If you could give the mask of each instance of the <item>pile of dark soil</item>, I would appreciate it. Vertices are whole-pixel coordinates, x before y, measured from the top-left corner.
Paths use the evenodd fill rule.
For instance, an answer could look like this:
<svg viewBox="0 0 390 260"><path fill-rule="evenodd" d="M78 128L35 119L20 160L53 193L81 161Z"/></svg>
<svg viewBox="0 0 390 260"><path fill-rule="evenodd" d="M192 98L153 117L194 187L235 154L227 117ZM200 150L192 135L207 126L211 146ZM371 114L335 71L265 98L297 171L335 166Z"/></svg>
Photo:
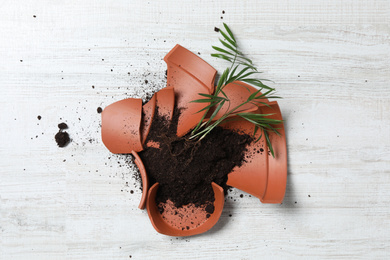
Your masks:
<svg viewBox="0 0 390 260"><path fill-rule="evenodd" d="M175 109L172 121L158 115L158 106L155 113L150 132L147 138L146 143L151 141L159 143L160 148L148 147L139 153L149 177L151 185L157 182L160 184L156 198L157 205L170 199L177 208L192 202L196 206L206 205L206 211L213 214L214 208L212 204L214 200L214 195L211 183L212 181L224 188L226 194L228 187L226 184L228 175L234 167L242 165L245 160L244 156L247 146L254 140L250 135L241 134L221 127L217 127L201 141L189 140L189 134L180 138L176 137L177 124L180 113L180 109Z"/></svg>

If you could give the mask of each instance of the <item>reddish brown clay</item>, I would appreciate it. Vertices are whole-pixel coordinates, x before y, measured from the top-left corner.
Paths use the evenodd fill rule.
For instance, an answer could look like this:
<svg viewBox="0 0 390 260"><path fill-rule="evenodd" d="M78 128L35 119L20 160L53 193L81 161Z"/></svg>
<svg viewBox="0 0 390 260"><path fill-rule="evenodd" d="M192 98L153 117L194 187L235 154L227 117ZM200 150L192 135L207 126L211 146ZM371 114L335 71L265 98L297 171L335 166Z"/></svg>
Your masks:
<svg viewBox="0 0 390 260"><path fill-rule="evenodd" d="M217 71L196 55L179 45L176 45L165 57L164 59L168 66L167 73L167 87L173 87L176 95L176 106L183 109L178 122L177 133L179 137L183 136L191 130L202 118L202 113L196 113L209 104L207 103L191 103L192 100L202 98L199 93L209 94L213 92L214 86L214 79Z"/></svg>
<svg viewBox="0 0 390 260"><path fill-rule="evenodd" d="M139 169L141 177L142 183L142 196L138 207L141 209L144 209L146 204L146 200L149 186L149 182L147 174L144 166L142 161L137 153L138 152L132 151L132 155L134 156L134 161L137 166Z"/></svg>
<svg viewBox="0 0 390 260"><path fill-rule="evenodd" d="M240 167L235 167L232 172L228 175L228 179L227 183L228 185L242 190L259 198L262 198L266 190L267 185L268 167L268 158L267 147L264 134L259 141L250 145L247 149L245 156L246 162ZM223 127L234 130L238 132L253 135L255 126L247 121L239 120L237 121L231 121L222 125ZM255 136L256 139L261 136L261 131L258 131Z"/></svg>
<svg viewBox="0 0 390 260"><path fill-rule="evenodd" d="M283 124L273 126L279 131L280 136L272 132L269 132L269 137L275 152L275 158L268 153L268 147L263 134L261 138L258 142L251 143L245 155L246 162L240 167L236 167L228 176L228 180L227 184L242 190L259 198L264 203L281 203L284 197L287 178L287 151L284 127ZM273 114L268 118L282 120L280 109L276 101L270 102L266 99L260 100L268 105L260 104L257 108L258 111L251 111L261 114ZM238 121L231 121L222 125L224 127L248 134L254 134L254 124L243 120ZM257 90L250 85L240 82L239 84L250 90L244 92L244 99ZM236 98L242 99L237 91L237 95L228 96L232 104L237 103ZM254 138L258 139L262 134L259 130Z"/></svg>
<svg viewBox="0 0 390 260"><path fill-rule="evenodd" d="M172 118L174 109L175 101L175 93L173 88L171 87L166 87L156 93L157 99L157 103L158 111L159 115L169 120L169 122Z"/></svg>
<svg viewBox="0 0 390 260"><path fill-rule="evenodd" d="M142 100L138 99L130 98L116 102L106 107L102 113L102 140L106 147L113 153L129 153L132 151L140 151L143 149L141 139L140 128L142 112Z"/></svg>
<svg viewBox="0 0 390 260"><path fill-rule="evenodd" d="M227 85L222 89L230 101L225 103L215 116L213 120L217 120L226 113L228 109L232 109L246 101L251 94L257 90L253 88L247 88L248 85L242 82L235 81ZM248 103L235 111L234 114L241 113L245 113L254 112L258 109L256 105L251 103ZM221 92L218 96L225 97ZM210 115L211 113L213 111L210 111Z"/></svg>
<svg viewBox="0 0 390 260"><path fill-rule="evenodd" d="M215 197L214 206L214 213L208 215L208 213L201 207L196 207L193 205L187 205L177 209L170 200L163 206L164 210L161 214L157 206L155 199L158 188L158 183L155 183L149 190L146 206L150 220L154 228L160 233L172 236L189 236L204 233L215 225L219 219L223 209L224 203L224 191L219 185L212 183Z"/></svg>
<svg viewBox="0 0 390 260"><path fill-rule="evenodd" d="M152 121L155 113L156 103L156 95L152 95L154 96L143 106L143 115L141 127L142 131L141 133L142 139L142 144L144 144L147 136L149 133Z"/></svg>
<svg viewBox="0 0 390 260"><path fill-rule="evenodd" d="M266 203L281 203L283 200L285 194L287 178L287 156L286 137L283 123L279 124L274 127L279 129L280 136L270 131L269 136L275 153L275 157L268 156L268 174L267 189L262 199L261 197L261 202ZM278 105L276 101L268 103L270 107L264 106L259 106L259 108L263 114L268 114L275 113L270 118L282 120L282 116Z"/></svg>

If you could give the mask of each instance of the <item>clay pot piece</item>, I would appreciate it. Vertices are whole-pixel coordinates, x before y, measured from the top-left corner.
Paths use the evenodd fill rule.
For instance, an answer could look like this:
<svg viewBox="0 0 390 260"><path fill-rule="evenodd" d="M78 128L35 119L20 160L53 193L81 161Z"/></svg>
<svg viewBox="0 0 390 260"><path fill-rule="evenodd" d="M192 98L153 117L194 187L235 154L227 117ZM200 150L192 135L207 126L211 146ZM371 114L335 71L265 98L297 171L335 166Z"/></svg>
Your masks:
<svg viewBox="0 0 390 260"><path fill-rule="evenodd" d="M213 182L212 185L215 197L214 206L214 213L208 214L204 208L200 207L196 207L193 205L186 205L180 208L176 208L172 202L168 201L162 206L163 210L161 214L156 204L155 199L159 184L155 183L149 190L147 201L147 211L151 222L156 231L163 234L173 236L189 236L204 233L215 225L219 219L223 209L224 203L224 193L223 188Z"/></svg>
<svg viewBox="0 0 390 260"><path fill-rule="evenodd" d="M146 204L146 200L149 186L149 182L147 174L143 163L137 152L133 151L132 150L132 154L134 157L134 161L138 168L140 172L142 183L142 196L138 207L141 209L144 209Z"/></svg>
<svg viewBox="0 0 390 260"><path fill-rule="evenodd" d="M177 136L179 137L183 136L196 126L203 116L202 113L196 113L209 104L205 103L191 103L192 100L203 98L198 93L211 94L214 89L214 79L217 71L200 58L191 52L179 45L177 45L165 56L164 60L167 64L167 86L174 88L176 99L176 106L182 109L181 114L179 118L177 130Z"/></svg>
<svg viewBox="0 0 390 260"><path fill-rule="evenodd" d="M221 215L224 203L224 193L222 188L216 184L212 183L215 197L213 214L208 214L204 208L187 205L177 209L170 200L161 205L156 205L156 195L158 188L158 182L149 188L148 177L143 164L137 153L145 147L159 148L160 144L150 140L146 142L156 110L157 108L159 115L171 120L175 106L180 109L181 114L178 121L177 136L182 137L197 125L203 114L198 112L210 103L190 103L196 99L202 98L198 93L212 94L214 90L214 83L216 70L196 55L179 45L177 45L163 58L167 64L167 87L159 91L143 107L140 99L127 99L113 103L105 108L102 114L102 141L112 153L132 153L141 174L143 190L139 208L147 208L148 215L154 228L160 233L173 236L187 236L203 233L215 225ZM257 132L255 138L261 137L258 142L253 142L247 149L245 156L246 162L240 167L236 167L228 176L227 184L242 190L257 197L264 203L281 203L284 197L287 175L287 152L284 125L275 126L281 134L268 133L275 152L275 158L270 155L265 138L261 131ZM225 104L213 120L220 118L226 111L245 101L256 89L249 85L242 82L234 82L225 86L224 91L230 100L230 104ZM270 118L282 120L278 103L263 99L267 105L259 104L248 104L240 108L236 113L249 112L265 114L271 114ZM222 124L221 126L242 133L252 135L254 131L254 125L244 120L233 120Z"/></svg>
<svg viewBox="0 0 390 260"><path fill-rule="evenodd" d="M259 131L255 134L255 139L261 138L258 142L253 142L247 149L245 156L246 163L239 167L234 168L228 176L227 184L233 187L237 188L257 197L264 203L281 203L284 197L287 178L287 152L285 136L284 124L273 126L279 130L280 136L272 132L268 133L275 152L275 158L268 153L268 147L264 135ZM237 82L236 84L232 83L226 86L224 90L230 101L230 108L234 107L246 100L253 93L257 91L257 89L243 82ZM244 106L236 113L248 112L252 112L260 114L273 114L268 118L282 120L282 116L277 101L269 102L268 99L260 100L268 105L261 104L249 106ZM253 135L255 126L251 123L243 119L238 121L231 121L221 125L222 127L234 130L240 133L244 133L249 135ZM219 112L216 117L220 114Z"/></svg>
<svg viewBox="0 0 390 260"><path fill-rule="evenodd" d="M166 118L169 122L172 118L175 104L175 93L173 88L171 87L167 87L155 93L157 97L157 102L158 112L160 116Z"/></svg>
<svg viewBox="0 0 390 260"><path fill-rule="evenodd" d="M152 95L154 96L144 105L142 109L143 111L143 115L141 127L142 131L141 135L142 137L142 144L144 144L149 133L152 121L155 113L156 103L156 95Z"/></svg>
<svg viewBox="0 0 390 260"><path fill-rule="evenodd" d="M141 139L140 128L142 112L142 100L138 99L130 98L116 102L106 107L102 113L102 140L106 147L114 154L130 153L133 151L140 151L143 149Z"/></svg>
<svg viewBox="0 0 390 260"><path fill-rule="evenodd" d="M285 131L283 123L282 124L276 125L275 128L278 128L280 135L272 132L269 133L269 137L272 143L273 148L275 153L275 157L268 156L268 176L267 187L266 191L264 195L261 199L261 202L266 203L282 203L285 194L287 179L287 153L286 138ZM269 103L270 108L264 105L259 107L259 108L263 114L274 114L270 118L282 120L282 116L278 105L276 101Z"/></svg>
<svg viewBox="0 0 390 260"><path fill-rule="evenodd" d="M228 109L231 109L241 104L246 101L251 94L258 90L242 82L232 82L224 87L223 91L229 100L229 102L226 102L214 117L213 121L217 120L226 113ZM240 113L244 113L255 112L259 108L254 104L249 103L237 109L234 114ZM225 97L221 92L218 96ZM210 110L210 115L212 112Z"/></svg>
<svg viewBox="0 0 390 260"><path fill-rule="evenodd" d="M175 103L175 96L174 89L171 87L167 87L157 92L153 97L156 101L154 106L158 107L158 113L160 117L165 117L168 121L172 120ZM161 147L159 143L152 140L149 140L146 145L148 147L152 147L157 148ZM149 132L151 124L151 122L150 121L149 128L147 132L148 134ZM153 113L155 113L155 109L153 109Z"/></svg>

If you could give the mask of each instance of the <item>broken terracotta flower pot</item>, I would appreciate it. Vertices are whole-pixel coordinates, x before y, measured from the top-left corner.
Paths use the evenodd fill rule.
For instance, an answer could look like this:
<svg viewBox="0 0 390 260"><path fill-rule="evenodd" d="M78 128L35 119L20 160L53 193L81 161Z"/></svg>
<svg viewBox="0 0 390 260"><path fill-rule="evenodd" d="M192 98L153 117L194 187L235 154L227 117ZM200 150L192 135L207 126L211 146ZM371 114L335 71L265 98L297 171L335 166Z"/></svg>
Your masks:
<svg viewBox="0 0 390 260"><path fill-rule="evenodd" d="M224 204L224 190L218 185L213 182L211 183L214 193L215 201L213 202L214 210L212 214L207 213L204 207L197 207L193 204L185 205L179 208L174 207L174 202L168 201L162 205L159 205L162 210L160 210L156 204L156 195L159 184L155 183L149 190L146 205L148 214L151 222L156 231L163 234L173 236L190 236L206 232L214 226L220 218Z"/></svg>
<svg viewBox="0 0 390 260"><path fill-rule="evenodd" d="M156 194L159 186L156 182L150 189L147 173L141 159L137 153L145 147L159 148L160 144L147 139L157 109L159 115L171 120L175 105L181 112L178 121L177 136L182 137L195 127L204 115L197 112L207 106L209 103L191 103L191 101L201 98L199 93L210 94L214 93L214 83L216 70L196 55L177 44L164 58L167 64L167 87L156 93L149 102L142 107L142 101L138 99L128 99L117 102L105 108L102 114L102 138L104 143L112 153L132 153L136 164L140 170L143 186L143 192L139 206L142 210L146 206L150 220L157 231L163 234L175 236L187 236L203 233L215 225L221 215L224 203L224 193L222 188L213 182L212 186L215 197L213 213L208 215L204 208L191 205L176 208L171 200L157 206L156 201ZM250 144L244 157L246 161L241 167L236 167L228 176L227 184L247 192L259 198L264 203L280 203L283 199L286 185L287 169L287 156L285 135L283 124L277 126L280 136L269 132L269 136L275 152L275 159L269 154L265 135L261 136L261 131L257 132L255 138L261 138L258 142ZM233 82L223 88L230 101L230 107L240 104L248 98L256 89L247 84L240 82ZM282 118L278 105L265 99L262 105L249 104L240 108L236 113L250 112L265 114L273 114L269 117L281 120ZM243 120L235 120L235 115L231 116L232 121L225 122L222 126L238 132L252 135L254 131L254 124ZM219 119L228 108L228 103L218 112L214 120Z"/></svg>

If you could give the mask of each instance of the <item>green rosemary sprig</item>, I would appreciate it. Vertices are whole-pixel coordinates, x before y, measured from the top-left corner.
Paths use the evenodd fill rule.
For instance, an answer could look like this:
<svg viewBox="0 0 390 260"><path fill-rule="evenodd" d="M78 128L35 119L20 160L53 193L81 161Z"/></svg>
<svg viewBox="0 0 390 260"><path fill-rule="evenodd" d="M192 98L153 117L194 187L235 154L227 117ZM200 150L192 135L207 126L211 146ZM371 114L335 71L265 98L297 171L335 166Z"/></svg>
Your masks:
<svg viewBox="0 0 390 260"><path fill-rule="evenodd" d="M228 119L232 115L236 115L243 120L247 120L255 125L254 136L259 129L263 132L256 141L260 140L263 133L272 156L274 157L274 151L270 141L268 131L274 132L279 135L278 129L273 126L282 122L281 120L271 119L267 117L273 114L239 113L235 113L239 108L247 104L261 104L269 106L264 100L270 98L280 98L271 94L276 90L262 83L266 79L258 79L253 76L259 73L251 60L244 56L244 54L238 50L238 46L235 38L229 27L224 23L225 32L220 29L219 31L224 40L218 39L224 47L220 47L212 46L212 48L218 52L210 55L231 62L230 67L226 68L219 79L213 95L199 93L202 99L193 100L194 103L210 103L204 108L197 112L203 112L203 116L191 133L191 138L199 138L200 141L217 126ZM213 122L213 120L225 103L230 101L223 90L226 85L233 82L239 84L239 80L248 84L260 88L250 95L247 100L233 108L228 110L218 119ZM212 109L214 110L210 117L206 119L206 117ZM265 89L266 93L260 93Z"/></svg>

